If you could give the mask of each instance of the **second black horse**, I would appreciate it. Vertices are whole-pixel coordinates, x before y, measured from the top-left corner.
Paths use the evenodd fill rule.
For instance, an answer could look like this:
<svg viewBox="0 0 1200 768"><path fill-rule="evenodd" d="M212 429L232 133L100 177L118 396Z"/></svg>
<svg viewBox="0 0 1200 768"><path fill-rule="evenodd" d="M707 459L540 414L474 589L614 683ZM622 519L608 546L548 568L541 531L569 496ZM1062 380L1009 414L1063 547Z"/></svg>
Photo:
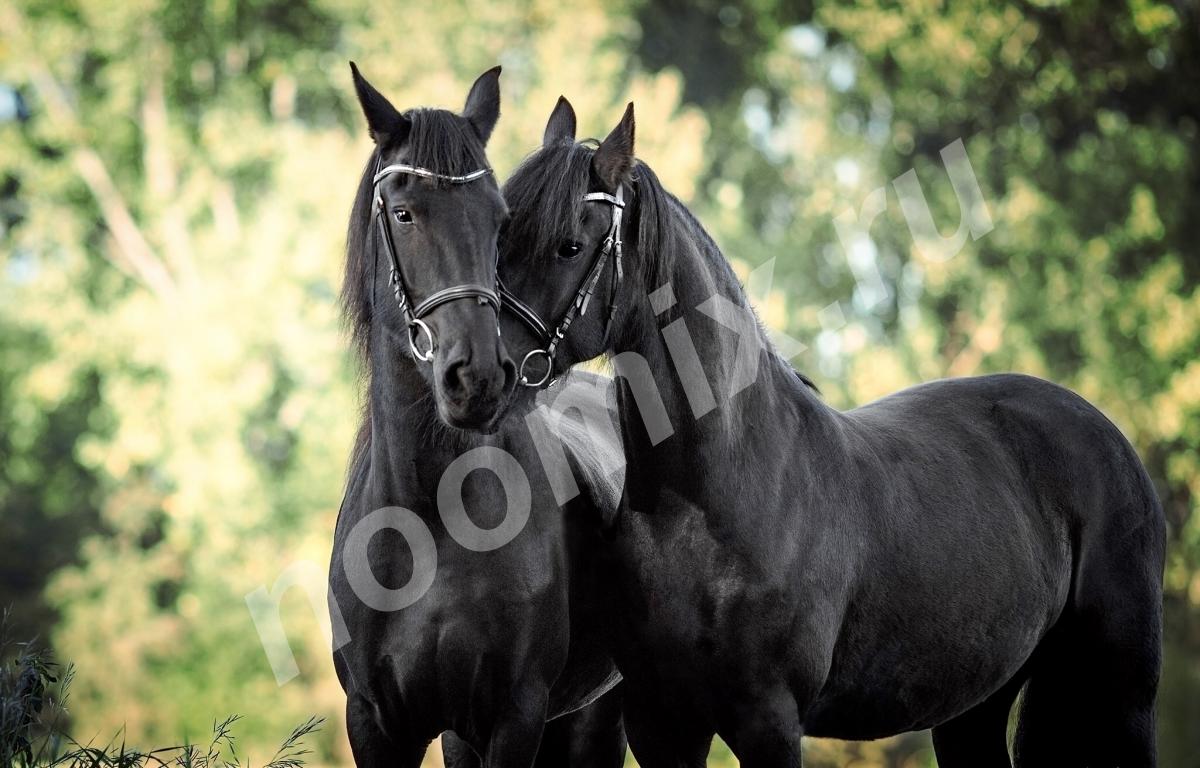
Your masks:
<svg viewBox="0 0 1200 768"><path fill-rule="evenodd" d="M503 187L512 217L503 239L500 272L515 309L504 335L527 384L549 381L577 362L611 353L628 466L621 512L592 556L605 577L610 645L626 683L626 729L642 767L702 766L714 732L722 735L746 768L797 766L802 734L863 740L930 727L941 768L1009 767L1006 727L1015 696L1025 687L1014 751L1020 766L1148 768L1155 765L1154 706L1159 672L1165 523L1153 485L1128 441L1095 407L1059 386L1029 376L1001 375L926 383L848 412L832 410L770 346L726 260L699 223L634 154L633 109L600 144L575 142L575 114L563 99L550 119L542 145Z"/></svg>

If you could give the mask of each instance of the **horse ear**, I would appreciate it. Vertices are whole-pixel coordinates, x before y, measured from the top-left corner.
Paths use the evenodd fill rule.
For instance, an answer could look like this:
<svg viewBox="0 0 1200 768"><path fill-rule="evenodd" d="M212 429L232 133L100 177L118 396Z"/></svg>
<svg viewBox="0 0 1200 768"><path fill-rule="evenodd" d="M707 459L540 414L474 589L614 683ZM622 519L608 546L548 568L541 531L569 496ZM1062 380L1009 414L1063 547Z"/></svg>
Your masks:
<svg viewBox="0 0 1200 768"><path fill-rule="evenodd" d="M574 142L576 134L577 121L575 112L571 104L564 96L560 96L549 118L543 137L543 147L564 141Z"/></svg>
<svg viewBox="0 0 1200 768"><path fill-rule="evenodd" d="M468 95L462 116L468 119L482 142L486 143L499 119L500 111L500 101L499 78L501 67L496 65L478 77Z"/></svg>
<svg viewBox="0 0 1200 768"><path fill-rule="evenodd" d="M379 147L395 141L402 141L410 126L409 121L377 90L361 75L355 63L351 61L350 66L357 95L369 128L370 135Z"/></svg>
<svg viewBox="0 0 1200 768"><path fill-rule="evenodd" d="M599 147L593 157L592 168L602 183L611 189L615 189L621 184L630 180L635 159L634 150L635 127L634 106L630 101L621 120Z"/></svg>

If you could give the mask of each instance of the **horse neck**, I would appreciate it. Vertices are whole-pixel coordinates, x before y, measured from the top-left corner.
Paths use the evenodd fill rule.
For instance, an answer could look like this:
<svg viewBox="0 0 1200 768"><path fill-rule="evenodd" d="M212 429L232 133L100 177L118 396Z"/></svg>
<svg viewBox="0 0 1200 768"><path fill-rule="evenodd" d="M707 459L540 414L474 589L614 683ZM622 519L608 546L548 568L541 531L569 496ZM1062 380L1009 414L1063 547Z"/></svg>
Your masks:
<svg viewBox="0 0 1200 768"><path fill-rule="evenodd" d="M626 326L632 330L614 346L619 374L622 352L630 352L645 360L656 384L673 432L656 445L645 425L645 404L638 401L627 377L619 375L619 398L631 471L644 467L647 476L670 483L673 477L691 495L711 482L717 487L742 465L752 465L790 448L798 440L807 442L812 456L836 427L836 412L823 404L776 351L755 318L748 300L723 254L679 202L672 201L674 224L686 229L675 253L670 254L669 282L676 304L656 315L649 300L632 301L634 316ZM664 336L682 319L712 395L713 407L706 409L693 384L691 398L684 380L688 375L669 350ZM738 369L739 344L752 343L755 351L752 383L733 391L741 379ZM710 316L715 311L739 317L743 327L740 336Z"/></svg>
<svg viewBox="0 0 1200 768"><path fill-rule="evenodd" d="M429 483L450 460L484 439L444 426L437 415L433 392L417 367L421 364L402 351L405 339L377 323L371 330L370 339L368 398L365 417L369 425L370 441L364 448L364 458L370 462L370 490L373 504L410 504L414 495L431 495L437 488Z"/></svg>

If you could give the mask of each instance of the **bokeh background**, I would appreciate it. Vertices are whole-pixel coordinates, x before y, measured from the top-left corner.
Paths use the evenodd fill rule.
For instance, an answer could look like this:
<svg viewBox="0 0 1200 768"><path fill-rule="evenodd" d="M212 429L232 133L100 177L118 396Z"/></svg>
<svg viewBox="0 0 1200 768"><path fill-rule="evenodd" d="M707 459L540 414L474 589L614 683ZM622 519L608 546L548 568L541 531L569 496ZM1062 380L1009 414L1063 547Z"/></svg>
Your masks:
<svg viewBox="0 0 1200 768"><path fill-rule="evenodd" d="M637 102L638 152L697 213L744 275L775 258L772 288L754 298L765 320L808 345L794 360L838 407L850 407L919 381L1010 369L1040 375L1074 388L1102 408L1133 441L1155 479L1171 525L1166 576L1167 658L1160 699L1162 765L1200 767L1200 88L1200 13L1194 0L882 2L620 0L405 3L323 0L0 0L0 604L11 605L10 633L42 639L78 667L70 718L77 739L105 738L124 725L129 742L158 745L205 737L214 719L240 712L239 753L263 759L288 730L314 713L331 719L313 742L315 764L350 765L339 716L342 700L316 618L299 589L284 604L302 675L278 688L243 600L297 559L325 565L357 415L359 390L335 303L345 226L356 180L370 149L345 64L351 58L399 106L460 106L475 75L501 62L504 114L488 152L502 179L534 145L560 92L573 99L584 135L605 135L628 100ZM948 260L928 258L906 225L892 179L915 170L941 232L952 235L963 219L938 151L961 138L995 226ZM865 745L808 740L808 766L935 766L925 733ZM840 238L834 221L886 185L886 210L853 243ZM711 765L736 764L718 743Z"/></svg>

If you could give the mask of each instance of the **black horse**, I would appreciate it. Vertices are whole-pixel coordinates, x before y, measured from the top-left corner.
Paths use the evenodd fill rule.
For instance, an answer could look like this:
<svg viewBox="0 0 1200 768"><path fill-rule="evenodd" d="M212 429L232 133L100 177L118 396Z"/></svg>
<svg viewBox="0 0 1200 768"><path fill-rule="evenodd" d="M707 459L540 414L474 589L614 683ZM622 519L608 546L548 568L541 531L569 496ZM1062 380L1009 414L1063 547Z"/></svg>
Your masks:
<svg viewBox="0 0 1200 768"><path fill-rule="evenodd" d="M611 648L625 682L625 724L635 756L647 768L703 765L714 732L725 739L744 766L796 766L803 734L859 740L930 728L942 768L1010 766L1006 727L1015 697L1025 687L1013 752L1018 766L1154 766L1155 693L1159 674L1165 523L1152 483L1128 441L1095 407L1059 386L1024 375L998 375L927 383L845 413L834 410L771 348L726 260L701 226L634 155L633 106L603 143L575 143L573 110L563 99L549 120L543 146L520 166L503 188L512 217L502 238L500 272L517 310L503 330L528 385L551 379L579 361L611 353L628 465L621 510L592 556L606 579Z"/></svg>
<svg viewBox="0 0 1200 768"><path fill-rule="evenodd" d="M351 635L335 652L335 668L347 696L347 724L355 761L361 767L416 768L432 739L443 733L448 765L526 768L538 765L620 767L626 754L618 698L607 692L620 679L588 622L586 574L577 574L563 516L527 430L514 425L485 436L462 432L456 426L487 430L496 405L513 385L514 368L498 337L499 298L495 293L497 237L507 210L486 162L484 146L499 116L498 66L475 81L461 116L442 110L412 110L401 114L353 69L355 86L376 146L360 180L349 225L343 303L367 376L367 401L336 529L330 574L331 607ZM615 509L619 491L592 483L591 492L567 504L565 518ZM460 470L444 499L452 466ZM545 750L537 754L546 727Z"/></svg>

